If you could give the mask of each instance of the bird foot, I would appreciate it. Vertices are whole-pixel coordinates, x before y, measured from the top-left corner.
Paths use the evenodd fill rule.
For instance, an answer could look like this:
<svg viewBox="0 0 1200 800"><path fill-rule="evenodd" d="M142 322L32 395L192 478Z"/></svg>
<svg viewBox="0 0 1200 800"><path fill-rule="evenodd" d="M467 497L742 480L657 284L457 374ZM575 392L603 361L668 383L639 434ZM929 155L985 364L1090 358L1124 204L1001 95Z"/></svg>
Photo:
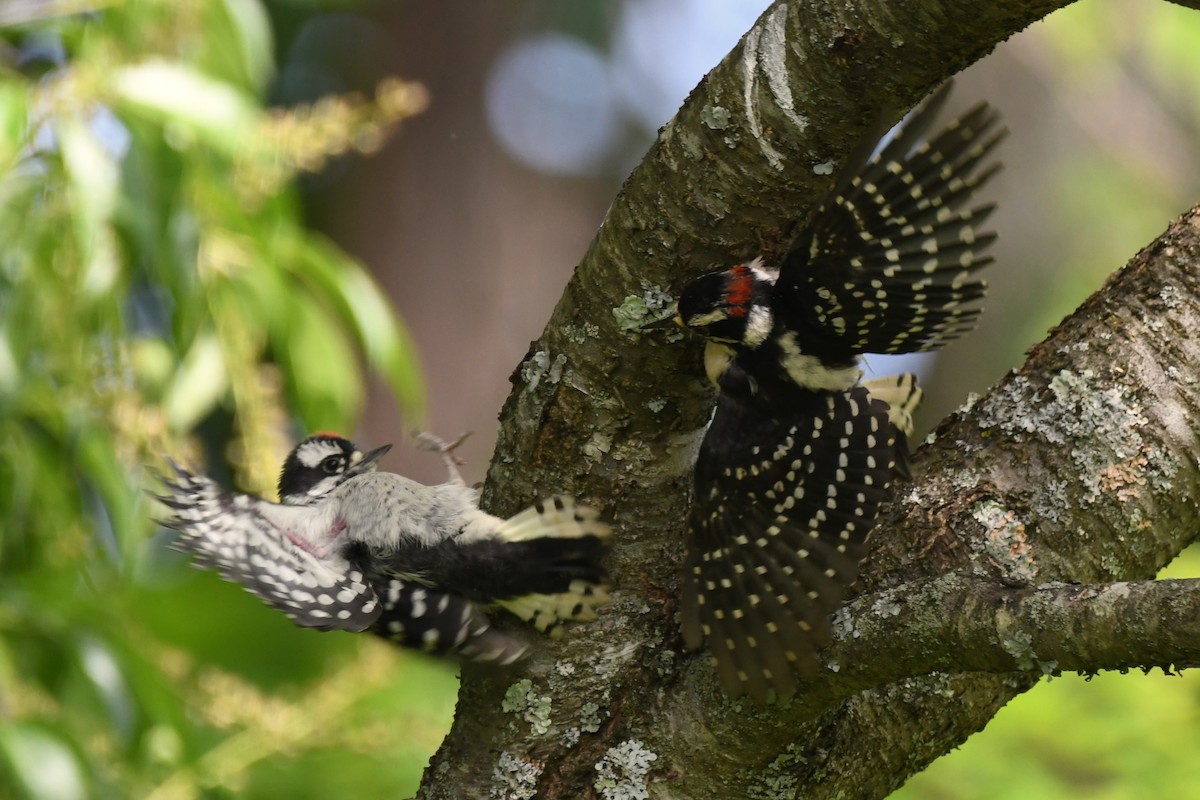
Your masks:
<svg viewBox="0 0 1200 800"><path fill-rule="evenodd" d="M418 449L438 453L441 457L448 471L451 481L460 485L466 485L457 467L465 463L453 455L453 451L459 447L473 432L467 431L449 443L431 432L416 432L415 437Z"/></svg>

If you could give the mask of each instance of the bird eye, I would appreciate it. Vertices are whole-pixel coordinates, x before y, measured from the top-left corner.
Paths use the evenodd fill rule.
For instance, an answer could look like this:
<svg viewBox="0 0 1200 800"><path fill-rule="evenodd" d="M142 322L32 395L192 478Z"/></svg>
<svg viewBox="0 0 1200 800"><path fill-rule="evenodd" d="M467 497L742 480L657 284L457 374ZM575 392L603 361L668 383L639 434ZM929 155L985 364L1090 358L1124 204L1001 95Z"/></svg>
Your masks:
<svg viewBox="0 0 1200 800"><path fill-rule="evenodd" d="M329 456L321 462L320 467L326 474L333 475L342 471L342 458L339 456Z"/></svg>

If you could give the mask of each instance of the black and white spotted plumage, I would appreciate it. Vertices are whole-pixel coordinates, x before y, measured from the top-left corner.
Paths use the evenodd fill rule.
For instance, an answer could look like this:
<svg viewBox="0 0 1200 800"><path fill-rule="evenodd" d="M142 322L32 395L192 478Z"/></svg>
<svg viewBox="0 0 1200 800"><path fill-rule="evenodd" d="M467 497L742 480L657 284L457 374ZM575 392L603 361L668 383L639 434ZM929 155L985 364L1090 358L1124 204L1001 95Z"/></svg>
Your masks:
<svg viewBox="0 0 1200 800"><path fill-rule="evenodd" d="M513 636L494 627L488 614L469 599L410 580L404 580L384 572L373 576L373 585L378 587L383 611L371 631L401 646L424 651L436 655L454 654L467 659L504 665L517 661L528 652L530 645L525 639Z"/></svg>
<svg viewBox="0 0 1200 800"><path fill-rule="evenodd" d="M701 276L682 289L676 321L690 330L734 347L745 371L761 376L770 370L800 386L816 390L848 388L859 380L859 357L866 353L906 353L933 350L970 331L981 312L978 303L987 289L977 272L993 260L985 254L996 234L980 229L994 205L973 203L975 192L1001 167L990 155L1005 134L996 112L983 102L930 137L929 130L949 94L949 85L918 107L866 163L849 165L836 187L795 239L780 264L771 267L758 260Z"/></svg>
<svg viewBox="0 0 1200 800"><path fill-rule="evenodd" d="M526 654L528 642L494 627L487 609L501 606L545 632L555 634L563 621L593 619L596 607L607 600L607 575L601 563L610 531L595 512L563 496L540 502L507 520L486 514L477 507L477 492L456 480L429 487L394 474L374 471L374 462L387 448L364 454L342 437L323 434L306 439L289 455L280 478L281 504L223 491L210 480L177 466L163 482L168 492L159 499L173 511L164 524L181 532L172 546L193 554L196 565L217 570L302 626L372 632L404 646L506 665Z"/></svg>
<svg viewBox="0 0 1200 800"><path fill-rule="evenodd" d="M905 353L933 350L973 329L980 311L976 302L985 295L986 285L977 272L994 260L983 252L995 241L995 233L979 230L995 204L971 204L976 192L1001 166L987 158L1007 132L998 126L999 116L987 103L980 103L928 139L926 135L949 95L948 84L893 131L886 144L860 169L845 172L842 181L802 233L782 263L776 291L776 306L791 312L793 326L822 331L831 359L866 353Z"/></svg>
<svg viewBox="0 0 1200 800"><path fill-rule="evenodd" d="M683 288L674 321L706 337L705 368L720 397L696 460L694 501L689 517L681 609L685 643L694 650L706 644L728 693L788 697L796 691L796 674L811 676L818 670L817 650L830 637L830 617L856 578L882 497L894 475L907 475L907 442L921 393L911 375L861 382L860 356L869 353L910 353L935 349L972 329L986 288L977 272L992 260L984 252L996 236L979 228L993 208L973 201L976 192L1000 166L988 159L1005 134L988 104L980 104L930 137L929 132L950 91L948 85L915 110L864 163L851 164L776 267L758 260L701 276Z"/></svg>
<svg viewBox="0 0 1200 800"><path fill-rule="evenodd" d="M283 612L299 626L330 630L362 631L373 624L383 609L361 570L329 561L293 535L291 521L301 525L303 512L246 495L227 493L208 477L194 474L172 462L173 475L162 480L169 493L158 499L172 510L172 515L161 523L180 532L172 544L175 549L192 554L195 566L216 571L225 579L239 584L275 609Z"/></svg>
<svg viewBox="0 0 1200 800"><path fill-rule="evenodd" d="M723 686L733 697L746 693L765 700L770 690L785 698L796 691L795 672L810 677L817 672L816 650L828 642L831 614L842 602L846 589L855 581L876 512L895 470L895 434L886 403L873 398L863 385L836 391L801 390L740 382L737 367L727 372L714 417L702 443L695 468L693 505L689 515L681 610L684 641L692 650L707 644Z"/></svg>

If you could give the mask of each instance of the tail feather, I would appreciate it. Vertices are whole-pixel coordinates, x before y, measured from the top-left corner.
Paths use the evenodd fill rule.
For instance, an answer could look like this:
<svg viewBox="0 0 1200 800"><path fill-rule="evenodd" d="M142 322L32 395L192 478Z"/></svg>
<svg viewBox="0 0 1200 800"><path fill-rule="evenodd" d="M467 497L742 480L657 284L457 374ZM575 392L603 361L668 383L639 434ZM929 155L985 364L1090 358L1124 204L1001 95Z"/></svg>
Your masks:
<svg viewBox="0 0 1200 800"><path fill-rule="evenodd" d="M611 530L607 524L600 520L598 512L589 507L577 504L573 498L565 496L556 496L536 503L502 523L498 534L507 541L525 541L541 538L580 538L591 535L606 542L611 536Z"/></svg>
<svg viewBox="0 0 1200 800"><path fill-rule="evenodd" d="M923 398L923 391L917 384L916 375L909 373L867 380L862 383L872 397L888 404L888 418L893 427L907 437L913 434L913 414Z"/></svg>
<svg viewBox="0 0 1200 800"><path fill-rule="evenodd" d="M599 562L611 537L611 530L594 509L579 504L571 497L557 496L536 503L504 522L497 532L504 541L537 544L530 552L530 556L537 559L551 582L560 575L562 590L499 599L498 604L543 632L555 636L561 634L560 624L565 621L586 621L596 618L596 608L608 601L609 577Z"/></svg>
<svg viewBox="0 0 1200 800"><path fill-rule="evenodd" d="M888 418L894 430L895 438L895 450L896 474L905 478L912 478L909 466L909 440L912 436L914 427L913 416L923 397L923 391L917 384L916 376L910 373L862 381L862 385L869 391L871 397L885 402L888 406Z"/></svg>
<svg viewBox="0 0 1200 800"><path fill-rule="evenodd" d="M500 605L523 620L531 623L540 631L555 637L561 635L563 621L589 621L596 618L596 608L608 602L609 598L607 585L591 583L585 580L571 581L567 591L556 594L533 594L501 601Z"/></svg>

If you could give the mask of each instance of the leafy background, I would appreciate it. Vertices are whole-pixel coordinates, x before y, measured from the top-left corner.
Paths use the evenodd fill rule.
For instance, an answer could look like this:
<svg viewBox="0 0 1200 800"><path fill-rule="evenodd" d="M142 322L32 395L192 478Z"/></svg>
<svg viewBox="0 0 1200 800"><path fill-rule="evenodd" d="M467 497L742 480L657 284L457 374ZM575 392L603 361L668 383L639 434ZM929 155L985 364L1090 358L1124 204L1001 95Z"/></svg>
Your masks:
<svg viewBox="0 0 1200 800"><path fill-rule="evenodd" d="M0 798L407 797L452 718L454 668L359 637L301 631L245 594L168 551L144 490L165 453L200 464L228 485L270 496L281 457L304 431L335 428L377 444L429 424L451 436L470 427L468 476L481 478L495 433L487 427L507 390L506 377L542 324L623 176L690 86L727 50L765 4L762 0L627 0L604 5L577 0L365 4L196 0L74 4L74 15L45 16L54 5L18 0L0 5L0 497ZM1200 195L1198 90L1200 15L1175 6L1079 3L1009 42L959 79L959 103L986 96L1004 110L1011 129L995 224L1002 233L988 314L978 334L922 368L929 388L925 425L993 382L1047 329ZM1198 679L1157 673L1054 678L1011 703L991 725L897 793L903 798L1198 797ZM386 467L436 481L437 462L397 447ZM1198 558L1187 552L1168 572L1195 576Z"/></svg>

